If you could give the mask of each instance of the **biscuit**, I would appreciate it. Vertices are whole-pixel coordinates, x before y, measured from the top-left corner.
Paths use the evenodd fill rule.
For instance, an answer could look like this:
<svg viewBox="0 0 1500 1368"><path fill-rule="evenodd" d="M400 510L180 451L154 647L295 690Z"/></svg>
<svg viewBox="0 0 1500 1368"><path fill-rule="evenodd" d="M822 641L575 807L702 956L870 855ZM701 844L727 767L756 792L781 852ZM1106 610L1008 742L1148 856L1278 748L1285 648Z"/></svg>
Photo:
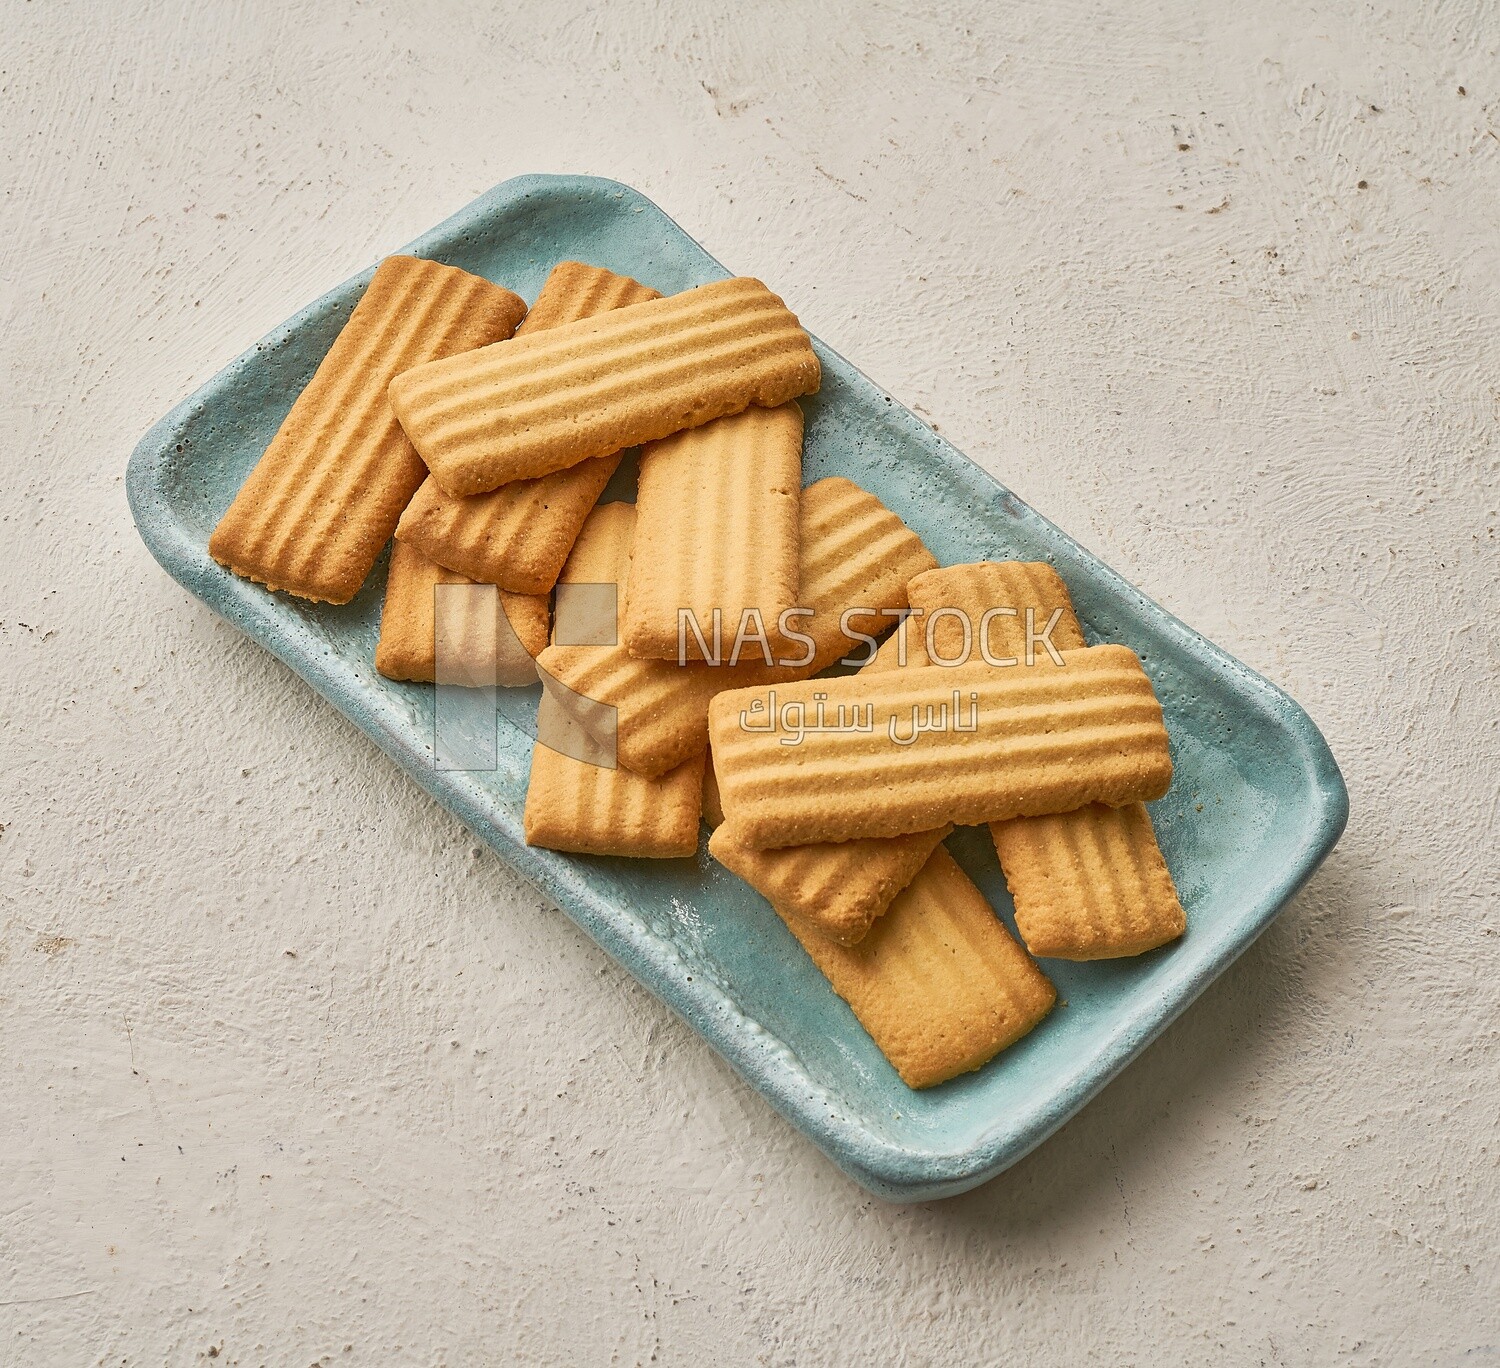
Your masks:
<svg viewBox="0 0 1500 1368"><path fill-rule="evenodd" d="M692 855L698 844L705 756L701 753L662 776L650 780L621 767L607 768L550 749L539 740L533 749L524 814L525 838L527 845L574 853L650 858L678 858ZM545 693L539 706L538 733L547 735L553 725L544 715L559 705Z"/></svg>
<svg viewBox="0 0 1500 1368"><path fill-rule="evenodd" d="M621 598L628 579L631 549L637 512L632 504L614 501L596 507L588 514L582 529L565 562L559 577L559 584L615 584Z"/></svg>
<svg viewBox="0 0 1500 1368"><path fill-rule="evenodd" d="M1033 955L1073 960L1116 958L1139 954L1177 939L1186 929L1186 916L1159 847L1147 809L1139 802L1116 808L1093 804L1070 813L1014 819L989 826L1014 903L1017 929Z"/></svg>
<svg viewBox="0 0 1500 1368"><path fill-rule="evenodd" d="M1137 657L1122 646L1099 646L1063 653L1064 664L998 669L982 664L909 668L837 678L726 692L710 704L710 732L724 812L747 842L765 848L920 832L944 823L973 824L1071 810L1093 801L1116 805L1161 797L1171 782L1171 763L1161 709Z"/></svg>
<svg viewBox="0 0 1500 1368"><path fill-rule="evenodd" d="M1173 940L1185 931L1185 915L1160 850L1147 809L1138 802L1117 808L1095 803L1064 813L992 823L991 834L1016 907L1016 928L1033 955L1077 960L1111 958L1138 954ZM1036 631L1056 612L1049 638L1059 651L1081 647L1084 637L1064 581L1051 566L1042 563L992 562L950 567L920 575L908 586L913 609L923 609L936 657L947 661L963 655L963 621L955 616L932 616L945 606L968 615L972 651L982 654L978 633L983 618L997 604L1016 609L1015 615L994 615L987 631L989 659L1025 659L1027 644L1025 610L1031 607Z"/></svg>
<svg viewBox="0 0 1500 1368"><path fill-rule="evenodd" d="M617 274L604 268L575 261L562 261L551 270L535 301L514 334L519 337L603 314L623 307L662 297L659 292L627 276Z"/></svg>
<svg viewBox="0 0 1500 1368"><path fill-rule="evenodd" d="M551 475L506 485L490 493L460 498L447 495L429 475L397 523L396 538L418 547L430 558L469 577L517 593L544 594L550 591L584 520L619 465L621 454L593 459Z"/></svg>
<svg viewBox="0 0 1500 1368"><path fill-rule="evenodd" d="M1028 662L1028 646L1033 659L1047 657L1043 636L1060 652L1082 648L1086 643L1065 583L1052 566L1042 562L991 561L945 567L916 576L908 587L911 606L921 614L913 622L930 663L957 665L982 659L992 665Z"/></svg>
<svg viewBox="0 0 1500 1368"><path fill-rule="evenodd" d="M533 478L726 416L754 404L772 407L817 389L821 372L809 338L782 301L757 280L736 277L525 335L512 341L407 370L390 383L391 402L405 430L441 487L453 495L481 494L514 480Z"/></svg>
<svg viewBox="0 0 1500 1368"><path fill-rule="evenodd" d="M799 582L799 515L804 416L795 402L771 409L754 407L645 446L640 459L633 565L623 627L625 647L635 656L668 660L719 659L729 649L747 614L754 613L778 652L787 644L776 628L782 612L797 605Z"/></svg>
<svg viewBox="0 0 1500 1368"><path fill-rule="evenodd" d="M621 452L583 462L540 478L509 483L490 493L463 498L451 497L429 475L402 515L394 535L420 548L429 558L472 579L492 583L514 593L541 594L550 591L586 517L621 461ZM627 277L576 262L563 262L554 268L515 335L519 337L660 296L656 291Z"/></svg>
<svg viewBox="0 0 1500 1368"><path fill-rule="evenodd" d="M714 858L760 893L786 920L797 922L822 937L846 945L859 943L895 898L912 880L953 827L947 827L890 838L874 838L764 850L748 844L731 824L716 828L707 847Z"/></svg>
<svg viewBox="0 0 1500 1368"><path fill-rule="evenodd" d="M617 765L609 747L600 745L545 691L540 701L524 817L527 844L569 852L669 859L692 854L698 845L706 757L701 751L664 775L647 779ZM635 509L627 503L601 505L589 515L561 573L558 590L559 630L580 629L592 630L602 618L611 636L616 632L619 592L605 596L606 601L569 606L568 591L573 586L622 586L628 573Z"/></svg>
<svg viewBox="0 0 1500 1368"><path fill-rule="evenodd" d="M538 682L534 658L547 645L549 606L547 596L519 596L476 583L435 564L410 545L396 541L392 548L375 661L380 674L396 680L518 687ZM438 635L439 586L461 586L463 591L445 592L441 600L443 636ZM444 663L443 679L437 680L439 657Z"/></svg>
<svg viewBox="0 0 1500 1368"><path fill-rule="evenodd" d="M907 1085L915 1089L927 1088L978 1068L1033 1029L1056 1002L1056 989L1007 931L986 900L941 845L858 945L842 947L788 918L786 924Z"/></svg>
<svg viewBox="0 0 1500 1368"><path fill-rule="evenodd" d="M211 557L238 574L303 598L339 604L348 602L361 586L427 471L391 411L386 391L392 377L419 364L508 338L525 312L524 300L508 291L456 268L398 255L382 261L346 323L208 541Z"/></svg>
<svg viewBox="0 0 1500 1368"><path fill-rule="evenodd" d="M619 762L648 777L665 773L708 745L708 704L722 690L811 677L851 651L864 651L847 637L840 623L847 609L863 609L849 617L849 628L874 635L888 630L906 603L906 581L937 564L918 537L874 497L839 476L816 482L802 490L800 516L801 606L810 612L791 623L808 641L793 643L793 653L777 660L797 660L801 664L767 666L758 654L734 666L638 659L622 646L550 646L538 660L544 684L586 727L601 708L614 720Z"/></svg>

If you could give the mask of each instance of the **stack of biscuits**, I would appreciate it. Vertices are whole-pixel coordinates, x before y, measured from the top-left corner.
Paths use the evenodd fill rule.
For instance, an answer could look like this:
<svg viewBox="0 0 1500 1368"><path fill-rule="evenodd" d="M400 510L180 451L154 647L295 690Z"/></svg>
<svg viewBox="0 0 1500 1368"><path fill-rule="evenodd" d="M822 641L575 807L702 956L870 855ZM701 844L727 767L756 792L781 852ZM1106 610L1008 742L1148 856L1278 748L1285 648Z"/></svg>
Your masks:
<svg viewBox="0 0 1500 1368"><path fill-rule="evenodd" d="M561 262L533 304L464 270L406 256L387 259L209 540L210 554L233 572L307 600L348 603L393 537L375 667L392 679L479 688L542 684L524 820L527 843L577 855L667 859L694 855L706 820L712 857L764 896L908 1085L925 1088L980 1067L1043 1020L1057 995L1032 956L1082 960L1138 955L1181 936L1186 922L1144 804L1165 794L1172 772L1161 708L1137 657L1121 645L1087 645L1064 584L1050 565L1001 560L941 567L916 534L873 495L839 476L803 485L803 397L820 386L820 364L796 317L760 281L736 277L668 296L597 266ZM988 825L1014 903L1018 942L943 845L957 825ZM640 448L636 502L598 502L626 452Z"/></svg>

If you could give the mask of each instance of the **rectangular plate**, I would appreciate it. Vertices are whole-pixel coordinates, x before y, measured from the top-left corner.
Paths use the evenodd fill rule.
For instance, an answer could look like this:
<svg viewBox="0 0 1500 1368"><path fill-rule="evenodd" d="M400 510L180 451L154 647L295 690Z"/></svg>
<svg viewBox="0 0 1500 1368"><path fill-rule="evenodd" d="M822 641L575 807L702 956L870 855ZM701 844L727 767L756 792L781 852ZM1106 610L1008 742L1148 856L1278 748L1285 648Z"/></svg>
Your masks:
<svg viewBox="0 0 1500 1368"><path fill-rule="evenodd" d="M1322 736L1293 700L1158 607L1038 515L822 343L823 389L802 402L807 416L805 479L843 474L884 501L915 530L944 565L994 557L1051 561L1067 581L1090 640L1125 642L1142 657L1164 706L1177 773L1170 793L1152 809L1161 845L1188 912L1189 932L1178 945L1132 960L1091 964L1044 963L1064 1003L1027 1038L980 1071L924 1093L908 1091L763 900L710 859L657 862L560 855L523 844L522 817L538 689L502 691L498 769L460 774L433 768L433 689L383 680L372 668L385 575L383 561L351 604L310 605L230 575L207 556L208 536L358 300L373 268L299 312L157 423L135 449L128 472L129 501L140 535L169 574L307 680L709 1042L754 1087L856 1181L886 1199L919 1200L961 1193L1020 1159L1095 1095L1263 930L1331 849L1347 821L1347 790ZM509 180L404 249L471 271L533 298L553 263L570 257L605 266L671 293L730 274L649 201L621 184L593 178L538 176ZM969 828L951 838L950 849L1009 923L1013 909L985 830Z"/></svg>

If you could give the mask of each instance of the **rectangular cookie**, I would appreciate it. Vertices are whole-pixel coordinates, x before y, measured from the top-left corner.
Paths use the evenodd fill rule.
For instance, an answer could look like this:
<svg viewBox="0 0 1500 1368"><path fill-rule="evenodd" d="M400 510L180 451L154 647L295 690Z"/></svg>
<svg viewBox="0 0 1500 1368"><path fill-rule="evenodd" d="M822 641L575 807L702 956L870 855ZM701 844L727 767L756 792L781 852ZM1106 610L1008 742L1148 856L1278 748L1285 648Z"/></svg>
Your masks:
<svg viewBox="0 0 1500 1368"><path fill-rule="evenodd" d="M724 659L749 613L778 649L786 644L776 625L783 611L797 606L803 414L795 402L772 408L754 407L648 445L641 451L632 573L624 620L624 643L633 656L668 660ZM682 612L691 614L691 622L679 623Z"/></svg>
<svg viewBox="0 0 1500 1368"><path fill-rule="evenodd" d="M534 657L547 645L549 610L548 597L512 595L487 584L477 584L430 561L414 547L398 541L392 547L375 661L378 672L391 679L477 686L521 687L538 682ZM439 656L444 664L443 678L438 680ZM437 633L440 613L444 634Z"/></svg>
<svg viewBox="0 0 1500 1368"><path fill-rule="evenodd" d="M622 460L618 451L532 480L515 481L489 493L460 498L448 495L429 475L402 515L394 535L417 546L431 559L474 580L493 583L513 593L538 594L550 592L585 519ZM656 291L632 279L598 267L566 261L556 265L514 336L519 337L661 296Z"/></svg>
<svg viewBox="0 0 1500 1368"><path fill-rule="evenodd" d="M725 825L711 758L705 770L704 817L715 830L708 845L711 854L768 900L780 915L841 944L856 944L865 936L876 917L884 913L896 895L908 885L953 828L949 824L934 830L890 838L876 838L762 850L744 841L733 827ZM862 672L896 668L900 653L894 632Z"/></svg>
<svg viewBox="0 0 1500 1368"><path fill-rule="evenodd" d="M792 624L811 644L793 643L795 654L772 658L803 663L768 667L760 657L734 666L638 659L621 644L571 646L554 643L538 659L545 687L586 726L596 724L602 710L612 720L620 763L648 777L664 773L707 747L709 704L716 694L728 689L784 680L805 679L863 647L844 633L842 619L846 609L864 609L850 618L848 628L876 635L888 631L896 618L882 614L905 609L907 580L937 564L918 537L876 498L839 476L811 484L802 491L800 514L800 599L809 613Z"/></svg>
<svg viewBox="0 0 1500 1368"><path fill-rule="evenodd" d="M843 945L858 944L952 830L951 826L890 838L873 838L764 850L748 844L730 824L716 828L709 841L709 854L761 894L789 923L795 921L812 933Z"/></svg>
<svg viewBox="0 0 1500 1368"><path fill-rule="evenodd" d="M700 753L661 777L648 779L621 767L607 768L548 748L539 740L533 749L524 814L525 840L531 846L573 853L650 858L678 858L693 855L698 844L705 754ZM556 701L544 693L539 709L538 734L549 735L554 724L544 716L550 710L559 710Z"/></svg>
<svg viewBox="0 0 1500 1368"><path fill-rule="evenodd" d="M545 690L540 701L524 817L527 844L568 852L671 859L692 854L697 848L704 782L704 752L700 752L664 775L648 779L617 765L610 747L600 744ZM579 634L604 631L617 635L619 593L599 596L599 586L624 586L636 511L627 503L609 503L590 513L561 573L558 586L559 628ZM570 606L569 595L576 590L584 598Z"/></svg>
<svg viewBox="0 0 1500 1368"><path fill-rule="evenodd" d="M1186 918L1143 803L1113 807L1095 803L1064 813L992 823L990 829L1015 904L1017 930L1033 955L1080 960L1133 956L1176 939L1185 930ZM981 654L981 623L990 615L985 644L990 660L1025 659L1027 644L1026 608L1033 609L1033 629L1038 632L1056 614L1049 638L1059 651L1083 646L1084 636L1065 583L1049 564L1006 561L948 567L919 576L908 586L913 609L922 609L935 656L944 660L960 658L964 650L964 620L950 608L968 617L971 650ZM1013 614L994 614L995 606L1011 607Z"/></svg>
<svg viewBox="0 0 1500 1368"><path fill-rule="evenodd" d="M303 598L339 604L348 602L363 583L409 500L427 475L425 467L396 420L386 393L392 377L421 363L508 339L526 310L521 298L470 273L429 261L397 255L382 261L348 320L212 534L209 554L235 573Z"/></svg>
<svg viewBox="0 0 1500 1368"><path fill-rule="evenodd" d="M533 478L696 426L756 404L770 407L818 389L821 371L807 335L781 300L756 279L733 278L528 334L510 342L413 368L393 379L389 396L402 425L439 484L454 496L484 493L510 481Z"/></svg>
<svg viewBox="0 0 1500 1368"><path fill-rule="evenodd" d="M1056 1000L1056 989L1010 935L983 896L942 846L937 847L921 870L857 946L841 946L791 919L784 919L803 947L909 1088L927 1088L976 1069L1028 1033L1048 1014Z"/></svg>
<svg viewBox="0 0 1500 1368"><path fill-rule="evenodd" d="M1177 939L1186 930L1186 916L1157 841L1147 808L1139 802L1116 808L1093 803L1070 813L1014 819L989 826L1015 907L1017 929L1033 955L1073 960L1092 960L1137 955Z"/></svg>
<svg viewBox="0 0 1500 1368"><path fill-rule="evenodd" d="M1171 763L1161 708L1136 655L1113 644L1063 653L1063 663L998 669L980 663L951 668L933 665L773 686L724 692L710 704L710 736L725 815L749 843L766 848L924 831L945 823L974 824L1069 810L1093 801L1116 805L1159 798L1171 782Z"/></svg>
<svg viewBox="0 0 1500 1368"><path fill-rule="evenodd" d="M1065 583L1055 569L1045 562L991 561L945 567L919 575L908 585L911 607L917 614L911 630L920 630L923 653L931 663L956 665L981 660L998 667L1048 658L1045 641L1059 652L1083 648L1086 643Z"/></svg>

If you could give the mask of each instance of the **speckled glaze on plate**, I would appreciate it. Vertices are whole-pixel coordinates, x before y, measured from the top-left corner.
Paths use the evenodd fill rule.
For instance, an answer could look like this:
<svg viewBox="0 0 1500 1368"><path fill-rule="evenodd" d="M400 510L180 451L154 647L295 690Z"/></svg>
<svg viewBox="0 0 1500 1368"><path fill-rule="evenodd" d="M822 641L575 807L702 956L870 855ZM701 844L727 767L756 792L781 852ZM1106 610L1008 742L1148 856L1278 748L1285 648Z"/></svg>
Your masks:
<svg viewBox="0 0 1500 1368"><path fill-rule="evenodd" d="M1024 504L822 343L823 390L802 402L807 417L806 480L841 473L881 498L915 529L943 564L1008 556L1052 561L1069 585L1090 641L1123 641L1141 655L1165 709L1176 770L1172 791L1152 808L1161 845L1188 911L1189 931L1181 943L1133 960L1086 965L1043 961L1063 1003L1035 1032L980 1071L921 1094L908 1091L762 899L708 858L654 863L563 855L524 846L521 823L538 688L501 692L498 767L492 772L439 771L434 767L432 689L384 680L373 669L385 561L350 604L335 608L271 594L215 565L206 552L210 532L351 311L370 270L300 311L154 425L132 455L126 484L136 526L152 553L173 577L300 674L702 1036L759 1092L857 1182L888 1200L922 1200L959 1193L996 1175L1036 1146L1099 1091L1256 938L1333 847L1347 820L1347 791L1322 735L1289 697L1154 604ZM671 293L730 274L648 200L614 181L534 175L505 182L403 250L473 271L533 299L552 264L567 257L598 263ZM1012 907L986 831L968 828L949 838L949 848L1009 923Z"/></svg>

